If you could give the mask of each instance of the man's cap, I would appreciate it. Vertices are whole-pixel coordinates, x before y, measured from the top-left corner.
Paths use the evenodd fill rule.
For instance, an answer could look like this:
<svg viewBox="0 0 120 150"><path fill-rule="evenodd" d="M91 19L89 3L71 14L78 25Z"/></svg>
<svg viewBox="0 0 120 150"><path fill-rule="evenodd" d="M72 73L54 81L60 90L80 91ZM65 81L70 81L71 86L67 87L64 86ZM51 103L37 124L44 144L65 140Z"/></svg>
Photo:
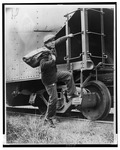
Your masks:
<svg viewBox="0 0 120 150"><path fill-rule="evenodd" d="M55 35L53 34L48 34L50 35L46 35L43 40L44 44L45 43L48 41L53 39L54 37L55 39Z"/></svg>

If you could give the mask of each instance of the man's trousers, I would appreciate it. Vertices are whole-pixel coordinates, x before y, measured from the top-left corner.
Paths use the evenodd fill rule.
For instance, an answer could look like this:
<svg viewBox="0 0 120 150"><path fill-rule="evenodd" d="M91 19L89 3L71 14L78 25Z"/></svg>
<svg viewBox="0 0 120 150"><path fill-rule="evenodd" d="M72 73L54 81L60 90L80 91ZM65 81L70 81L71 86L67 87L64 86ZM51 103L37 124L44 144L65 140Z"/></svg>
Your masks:
<svg viewBox="0 0 120 150"><path fill-rule="evenodd" d="M57 91L57 87L56 83L53 83L53 84L45 86L47 92L49 96L48 105L47 107L46 118L49 119L55 116L56 112L56 105L58 97ZM67 86L67 92L69 96L75 93L76 93L76 88L73 77L72 73L71 73L67 71L57 71L57 81L60 82L60 81L65 83Z"/></svg>

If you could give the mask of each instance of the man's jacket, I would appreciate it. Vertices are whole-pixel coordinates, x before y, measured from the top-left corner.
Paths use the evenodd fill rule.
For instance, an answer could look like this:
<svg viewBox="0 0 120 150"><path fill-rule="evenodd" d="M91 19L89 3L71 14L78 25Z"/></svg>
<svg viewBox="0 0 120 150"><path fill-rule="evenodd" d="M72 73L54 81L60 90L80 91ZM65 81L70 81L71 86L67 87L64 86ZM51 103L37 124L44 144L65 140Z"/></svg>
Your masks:
<svg viewBox="0 0 120 150"><path fill-rule="evenodd" d="M47 58L43 58L40 62L41 72L41 78L44 85L50 85L56 82L57 82L57 72L56 61L52 59L53 60L48 60ZM62 42L66 41L67 37L65 36L64 36L60 38L55 41L55 46L60 46L58 45L62 43ZM50 50L53 55L57 56L57 53L55 48Z"/></svg>
<svg viewBox="0 0 120 150"><path fill-rule="evenodd" d="M57 80L57 69L55 60L51 59L51 60L46 59L48 58L43 58L40 63L41 71L41 78L44 85L50 85L56 82Z"/></svg>

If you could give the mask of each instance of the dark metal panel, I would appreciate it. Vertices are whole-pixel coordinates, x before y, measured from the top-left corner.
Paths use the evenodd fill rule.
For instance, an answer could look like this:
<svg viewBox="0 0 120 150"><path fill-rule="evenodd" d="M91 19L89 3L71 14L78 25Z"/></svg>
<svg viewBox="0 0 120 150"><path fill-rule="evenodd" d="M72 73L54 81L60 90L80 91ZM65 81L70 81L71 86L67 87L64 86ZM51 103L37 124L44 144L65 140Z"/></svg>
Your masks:
<svg viewBox="0 0 120 150"><path fill-rule="evenodd" d="M80 11L76 11L71 17L68 24L69 24L70 29L70 33L74 33L73 34L81 31L81 22ZM76 36L72 38L71 39L71 58L74 57L79 56L82 51L81 40L81 35L77 35L79 36ZM57 46L57 53L59 57L57 59L57 63L59 64L63 63L62 64L66 63L66 61L64 61L64 57L66 56L66 42L62 43L58 48ZM65 26L56 34L56 38L58 38L65 35Z"/></svg>
<svg viewBox="0 0 120 150"><path fill-rule="evenodd" d="M88 34L89 38L89 52L94 56L102 57L102 53L101 38L101 15L100 8L93 8L97 11L93 11L92 9L86 9L86 10L88 13L88 31L96 33L99 33L97 34ZM106 63L110 63L113 64L113 60L114 56L113 57L114 49L113 51L114 41L114 33L113 35L114 29L114 17L113 19L114 14L114 10L113 9L109 9L105 8L103 10L104 27L104 31L105 37L104 36L105 44L105 55L108 55L108 58L106 59ZM81 32L81 18L80 11L82 11L82 9L77 11L76 11L70 19L69 21L70 33L74 33ZM81 35L78 35L71 38L71 58L78 56L82 53L82 44ZM59 57L57 60L57 62L58 64L65 63L67 62L63 60L66 55L66 49L65 44L67 43L63 43L60 47L57 48L57 50ZM65 26L57 33L56 38L58 38L64 35L65 35ZM102 58L92 57L91 58L96 66L101 60L102 62ZM81 61L80 57L79 59L73 60L74 61Z"/></svg>
<svg viewBox="0 0 120 150"><path fill-rule="evenodd" d="M108 56L108 60L106 60L110 63L113 63L114 59L114 43L115 45L114 40L114 31L115 33L114 28L115 30L114 23L114 12L116 12L112 9L103 9L104 13L105 11L104 20L104 28L106 36L105 37L105 49L106 53Z"/></svg>

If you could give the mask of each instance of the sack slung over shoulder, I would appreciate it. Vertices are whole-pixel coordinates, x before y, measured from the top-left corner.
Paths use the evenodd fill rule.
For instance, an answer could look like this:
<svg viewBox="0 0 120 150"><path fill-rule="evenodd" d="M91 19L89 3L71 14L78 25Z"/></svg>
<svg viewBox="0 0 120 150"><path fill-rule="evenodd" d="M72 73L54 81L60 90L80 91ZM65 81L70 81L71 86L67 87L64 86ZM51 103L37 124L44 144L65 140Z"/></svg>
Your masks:
<svg viewBox="0 0 120 150"><path fill-rule="evenodd" d="M32 51L23 57L23 61L27 64L33 68L35 68L39 66L40 64L40 62L43 57L42 53L43 54L48 53L50 54L51 53L50 50L44 47L41 48L37 49L36 49Z"/></svg>

